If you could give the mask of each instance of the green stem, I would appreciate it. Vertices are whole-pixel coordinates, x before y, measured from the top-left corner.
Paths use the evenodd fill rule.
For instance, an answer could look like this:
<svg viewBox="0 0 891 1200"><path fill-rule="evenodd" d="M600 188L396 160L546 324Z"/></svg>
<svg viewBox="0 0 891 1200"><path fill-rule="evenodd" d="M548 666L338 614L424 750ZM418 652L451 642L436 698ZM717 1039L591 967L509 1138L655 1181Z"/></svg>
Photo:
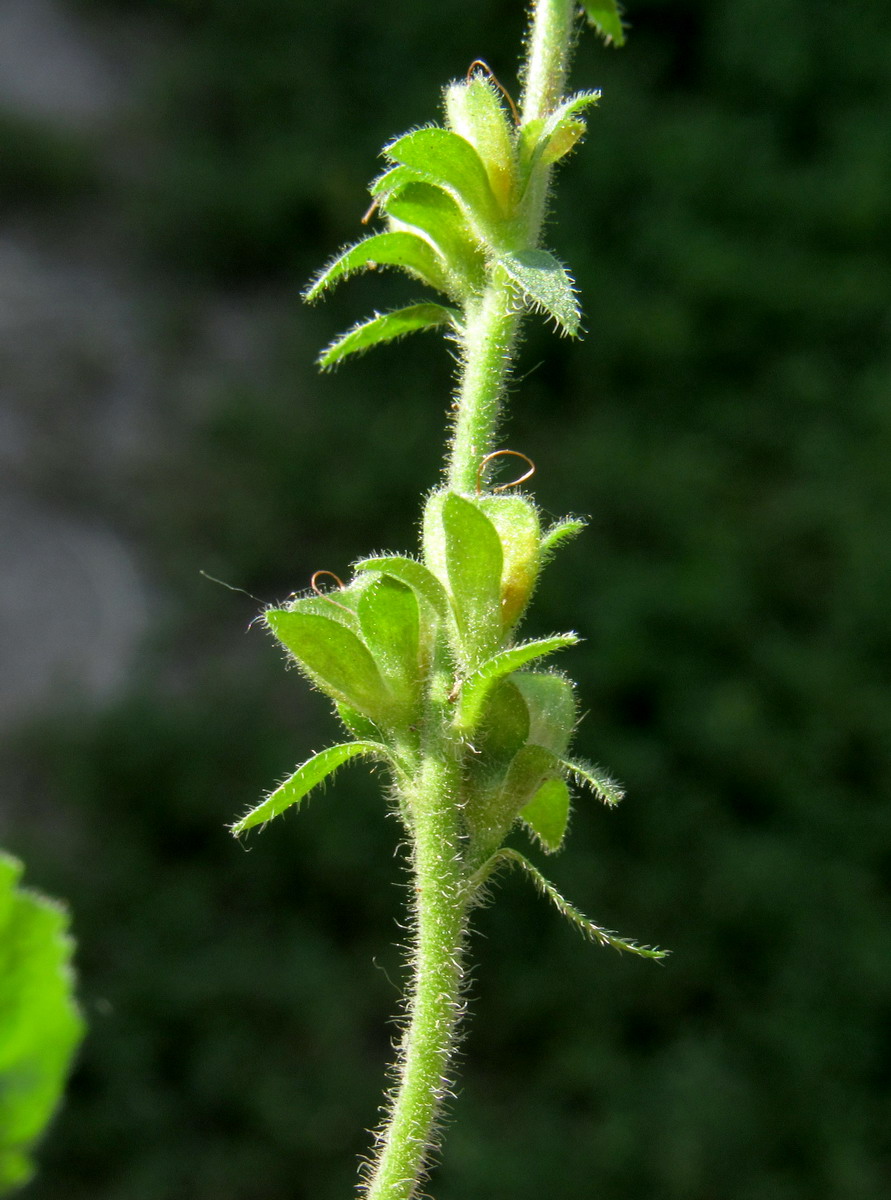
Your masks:
<svg viewBox="0 0 891 1200"><path fill-rule="evenodd" d="M472 493L476 490L480 461L494 448L503 392L512 365L514 344L519 324L519 317L510 284L503 272L496 269L479 302L467 315L466 330L462 340L463 352L448 469L448 486L454 491Z"/></svg>
<svg viewBox="0 0 891 1200"><path fill-rule="evenodd" d="M529 39L529 49L523 75L524 89L521 108L523 122L545 117L556 108L563 95L567 78L571 44L574 31L577 3L573 0L535 0Z"/></svg>
<svg viewBox="0 0 891 1200"><path fill-rule="evenodd" d="M450 717L449 684L444 682L430 702L428 739L416 783L404 796L412 833L416 931L412 989L408 1007L409 1022L400 1049L398 1085L385 1126L380 1134L378 1155L365 1189L366 1200L413 1200L428 1159L437 1118L450 1083L450 1066L461 1007L464 947L468 910L474 894L462 856L462 766L445 732ZM472 494L478 486L481 459L493 449L504 391L511 368L520 318L513 290L503 270L496 265L480 299L467 313L448 467L448 484L453 490ZM561 98L567 74L575 11L574 0L535 0L525 71L524 119L546 114ZM538 244L545 207L547 176L543 175L527 226L527 246Z"/></svg>
<svg viewBox="0 0 891 1200"><path fill-rule="evenodd" d="M366 1192L367 1200L408 1200L414 1196L430 1150L436 1118L449 1087L449 1067L461 1005L463 947L470 893L461 856L459 822L459 771L446 752L427 756L414 794L405 797L412 816L414 838L413 861L416 902L416 931L413 987L408 1010L409 1022L400 1048L399 1083L387 1124L380 1135L379 1155Z"/></svg>
<svg viewBox="0 0 891 1200"><path fill-rule="evenodd" d="M467 313L465 331L462 340L462 356L447 469L447 484L454 491L472 494L481 482L479 474L481 460L494 449L504 391L511 371L520 319L512 289L501 269L495 268L479 302ZM575 0L535 0L524 71L523 122L545 116L559 103L565 86L575 23ZM540 172L526 203L526 246L537 247L545 215L549 172Z"/></svg>

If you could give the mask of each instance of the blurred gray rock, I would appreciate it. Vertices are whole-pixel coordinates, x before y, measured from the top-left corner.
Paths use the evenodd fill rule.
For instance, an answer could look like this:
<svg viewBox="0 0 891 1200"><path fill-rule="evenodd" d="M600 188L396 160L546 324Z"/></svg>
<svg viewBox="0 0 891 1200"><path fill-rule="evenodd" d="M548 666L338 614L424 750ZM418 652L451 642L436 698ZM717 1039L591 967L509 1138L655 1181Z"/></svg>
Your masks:
<svg viewBox="0 0 891 1200"><path fill-rule="evenodd" d="M127 544L109 528L90 524L20 498L0 498L0 727L13 724L25 714L72 701L94 703L108 697L124 682L149 621L146 586Z"/></svg>
<svg viewBox="0 0 891 1200"><path fill-rule="evenodd" d="M63 8L50 0L0 0L0 104L37 119L43 118L77 129L93 126L118 109L125 94L122 67L118 70Z"/></svg>

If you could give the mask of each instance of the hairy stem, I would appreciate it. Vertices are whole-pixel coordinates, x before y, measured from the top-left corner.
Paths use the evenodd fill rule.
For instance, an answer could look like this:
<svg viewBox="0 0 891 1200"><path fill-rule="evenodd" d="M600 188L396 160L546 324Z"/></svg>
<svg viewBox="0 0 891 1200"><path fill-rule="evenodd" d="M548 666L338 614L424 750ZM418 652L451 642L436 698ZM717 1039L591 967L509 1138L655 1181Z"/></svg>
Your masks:
<svg viewBox="0 0 891 1200"><path fill-rule="evenodd" d="M520 319L509 282L497 266L477 306L467 314L466 328L461 340L462 356L447 469L448 487L466 493L476 491L481 460L494 449L504 391L510 374ZM574 0L535 0L523 76L522 121L546 116L559 102L564 90L574 32L576 6ZM535 191L527 200L526 247L537 247L545 214L548 185L547 172L542 172L533 186Z"/></svg>
<svg viewBox="0 0 891 1200"><path fill-rule="evenodd" d="M449 713L447 684L441 696L431 700L430 727L440 731L429 738L416 783L404 797L412 828L414 883L416 895L416 938L408 1023L400 1050L399 1079L389 1115L380 1136L378 1156L365 1189L366 1200L411 1200L416 1194L427 1161L440 1108L449 1086L450 1066L461 1009L462 962L468 910L474 893L462 857L461 766L444 731ZM467 314L447 471L450 488L470 494L478 488L481 459L494 448L502 398L511 368L520 319L511 284L501 268L496 266L478 303ZM544 115L559 102L565 83L574 24L575 0L535 0L525 70L524 119ZM541 179L527 227L527 247L538 245L547 191L547 178Z"/></svg>
<svg viewBox="0 0 891 1200"><path fill-rule="evenodd" d="M519 318L509 282L502 272L496 270L478 305L467 317L460 377L456 401L448 474L448 487L459 492L472 493L476 488L480 462L494 447L503 392L511 368Z"/></svg>
<svg viewBox="0 0 891 1200"><path fill-rule="evenodd" d="M387 1123L380 1137L379 1155L366 1192L368 1200L409 1200L415 1192L431 1147L437 1115L449 1087L449 1068L461 1006L462 961L469 891L461 856L458 801L459 771L446 753L427 755L415 792L406 797L414 828L413 862L416 909L413 986L408 1009L409 1020L400 1049L399 1082Z"/></svg>
<svg viewBox="0 0 891 1200"><path fill-rule="evenodd" d="M536 0L533 11L526 62L523 74L524 89L521 108L522 122L545 117L556 108L564 92L568 72L571 44L575 27L576 0Z"/></svg>

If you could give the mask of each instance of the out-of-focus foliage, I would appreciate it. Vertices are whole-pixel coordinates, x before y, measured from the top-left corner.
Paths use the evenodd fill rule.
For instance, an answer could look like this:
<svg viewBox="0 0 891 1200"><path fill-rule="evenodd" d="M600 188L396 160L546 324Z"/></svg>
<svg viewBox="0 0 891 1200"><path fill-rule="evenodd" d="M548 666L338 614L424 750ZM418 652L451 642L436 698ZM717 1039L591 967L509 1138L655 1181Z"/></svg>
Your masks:
<svg viewBox="0 0 891 1200"><path fill-rule="evenodd" d="M33 1147L44 1131L58 1103L74 1051L83 1035L83 1024L72 996L71 940L68 934L68 916L60 906L39 894L19 888L22 864L0 851L0 1086L0 1194L6 1195L27 1181L33 1171Z"/></svg>
<svg viewBox="0 0 891 1200"><path fill-rule="evenodd" d="M94 192L99 184L100 172L91 145L82 136L49 128L37 121L0 109L0 213L15 206L65 202L81 198Z"/></svg>
<svg viewBox="0 0 891 1200"><path fill-rule="evenodd" d="M549 244L575 268L589 334L574 346L531 332L505 443L533 456L545 509L590 513L593 524L544 579L529 636L571 624L588 640L565 657L589 711L576 744L626 782L629 799L607 819L576 804L571 845L553 875L597 919L675 951L664 970L585 952L518 882L480 918L467 1069L437 1195L680 1200L884 1200L891 1171L891 701L889 695L891 560L891 182L888 6L791 0L644 0L627 8L630 37L622 53L582 41L573 84L604 89L584 146L566 164ZM274 648L239 636L252 606L192 581L201 566L272 601L371 550L408 544L422 491L435 483L450 364L431 343L394 347L318 380L310 361L335 331L399 296L374 277L319 312L285 314L288 337L255 381L209 398L195 439L147 489L146 525L182 610L134 698L91 728L42 734L28 779L67 824L57 842L22 823L14 845L79 912L85 991L95 1029L31 1198L328 1200L348 1193L385 1064L399 955L388 949L400 903L395 827L361 771L342 774L328 797L243 853L223 827L333 732L319 699L279 675ZM296 294L318 262L352 234L378 145L401 128L436 116L440 86L482 55L508 88L522 16L515 1L312 5L271 0L82 4L88 11L142 9L170 41L142 117L152 169L126 185L134 241L193 282L286 280Z"/></svg>

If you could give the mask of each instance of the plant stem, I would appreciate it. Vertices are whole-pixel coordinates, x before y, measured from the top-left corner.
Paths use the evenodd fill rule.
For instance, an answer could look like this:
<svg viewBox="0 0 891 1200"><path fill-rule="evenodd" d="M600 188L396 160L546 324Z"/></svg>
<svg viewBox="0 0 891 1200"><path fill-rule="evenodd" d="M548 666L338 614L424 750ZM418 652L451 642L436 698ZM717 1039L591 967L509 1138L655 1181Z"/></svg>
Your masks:
<svg viewBox="0 0 891 1200"><path fill-rule="evenodd" d="M571 43L575 26L576 0L536 0L533 11L525 68L522 73L524 88L521 109L523 122L545 117L556 108L563 95L568 71Z"/></svg>
<svg viewBox="0 0 891 1200"><path fill-rule="evenodd" d="M400 1050L399 1083L388 1122L381 1135L379 1155L366 1192L367 1200L409 1200L414 1194L429 1153L435 1121L450 1082L448 1072L461 1005L462 959L470 892L461 856L459 820L459 771L446 746L440 753L428 750L414 794L405 797L413 820L414 841L413 858L416 917L413 988L408 1007L409 1021Z"/></svg>
<svg viewBox="0 0 891 1200"><path fill-rule="evenodd" d="M400 1048L398 1087L385 1125L380 1135L378 1155L365 1190L366 1200L411 1200L415 1195L428 1157L438 1114L449 1086L449 1070L461 1008L464 945L468 911L474 893L462 855L461 797L463 775L459 752L445 732L450 714L448 682L429 700L427 740L416 784L405 791L404 801L411 820L416 924L412 989L408 1006L409 1023ZM481 459L493 449L503 393L510 372L520 319L513 289L503 269L496 265L480 300L467 312L448 466L448 487L465 494L476 491ZM566 77L575 15L575 0L534 0L523 104L524 119L545 115L560 101ZM542 172L527 223L527 248L538 245L545 208L548 175Z"/></svg>
<svg viewBox="0 0 891 1200"><path fill-rule="evenodd" d="M513 350L520 319L509 282L503 272L497 269L474 311L468 311L466 328L462 343L463 351L448 469L448 486L454 491L472 493L476 490L480 461L494 448L503 391L513 360Z"/></svg>
<svg viewBox="0 0 891 1200"><path fill-rule="evenodd" d="M468 312L462 343L461 365L447 468L447 485L457 492L472 493L477 489L480 461L494 449L503 394L511 370L520 319L510 283L497 266L478 304ZM561 101L567 75L575 21L575 0L534 0L526 64L523 71L522 121L544 117ZM549 172L540 172L526 203L526 247L537 247L545 215Z"/></svg>

